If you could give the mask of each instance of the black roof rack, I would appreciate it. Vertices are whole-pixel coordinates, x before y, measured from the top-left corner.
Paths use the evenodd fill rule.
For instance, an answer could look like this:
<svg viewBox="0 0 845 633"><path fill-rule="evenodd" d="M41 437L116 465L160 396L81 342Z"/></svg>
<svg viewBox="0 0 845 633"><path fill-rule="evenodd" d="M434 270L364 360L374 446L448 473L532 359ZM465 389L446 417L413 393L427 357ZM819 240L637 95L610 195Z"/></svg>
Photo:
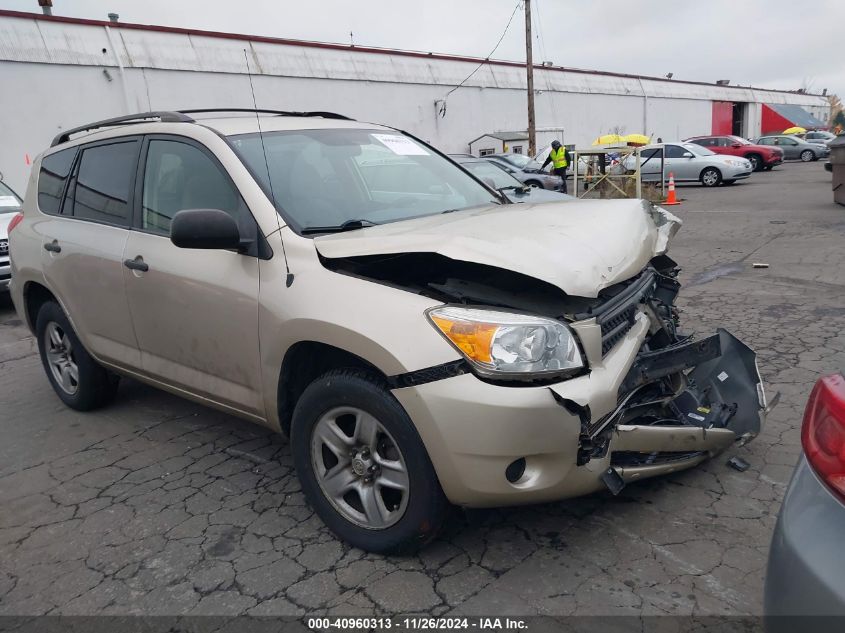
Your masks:
<svg viewBox="0 0 845 633"><path fill-rule="evenodd" d="M181 112L165 111L156 111L122 116L95 122L78 127L63 131L54 138L50 147L69 141L71 135L82 132L95 130L101 128L128 124L145 122L151 119L157 119L162 122L194 122L194 119Z"/></svg>
<svg viewBox="0 0 845 633"><path fill-rule="evenodd" d="M184 114L223 113L227 112L263 114L272 114L280 116L299 117L319 117L328 119L347 120L353 120L348 117L337 113L322 111L284 111L268 109L238 108L205 108L203 109L191 109L178 111L179 113Z"/></svg>
<svg viewBox="0 0 845 633"><path fill-rule="evenodd" d="M179 122L192 123L196 122L189 114L219 113L224 112L275 114L279 116L302 117L317 117L341 120L352 120L348 117L336 113L319 111L299 112L262 109L236 108L208 108L204 109L193 109L177 111L156 111L122 116L95 122L63 131L52 140L51 147L70 141L71 135L87 131L92 131L100 128L145 122L154 119L164 122Z"/></svg>

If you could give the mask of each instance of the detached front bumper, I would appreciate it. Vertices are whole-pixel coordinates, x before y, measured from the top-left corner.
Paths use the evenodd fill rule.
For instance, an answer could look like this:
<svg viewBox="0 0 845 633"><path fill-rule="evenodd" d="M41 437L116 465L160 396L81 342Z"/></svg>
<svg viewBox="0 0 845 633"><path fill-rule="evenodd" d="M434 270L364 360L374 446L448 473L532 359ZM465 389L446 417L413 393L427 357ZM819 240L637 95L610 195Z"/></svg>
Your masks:
<svg viewBox="0 0 845 633"><path fill-rule="evenodd" d="M751 372L735 358L737 350L701 365L708 376L698 376L705 383L712 372L724 373L721 363L730 362L730 374L748 374L739 381L721 379L723 384L737 387L743 409L751 408L747 416L733 415L733 419L747 421L738 432L725 428L699 426L697 420L670 426L623 424L612 418L603 428L605 449L596 451L585 461L585 445L591 442L585 430L598 421L627 411L620 401L649 330L649 318L640 311L627 335L598 361L591 362L591 373L549 386L521 387L493 385L468 374L392 391L415 423L447 496L455 504L472 507L526 504L580 496L612 485L606 482L609 470L613 481L624 483L688 468L725 449L739 438L750 439L759 428L765 401L756 364ZM524 459L524 473L512 482L505 473L510 465ZM706 405L686 395L683 406ZM614 463L614 455L625 455L624 463Z"/></svg>

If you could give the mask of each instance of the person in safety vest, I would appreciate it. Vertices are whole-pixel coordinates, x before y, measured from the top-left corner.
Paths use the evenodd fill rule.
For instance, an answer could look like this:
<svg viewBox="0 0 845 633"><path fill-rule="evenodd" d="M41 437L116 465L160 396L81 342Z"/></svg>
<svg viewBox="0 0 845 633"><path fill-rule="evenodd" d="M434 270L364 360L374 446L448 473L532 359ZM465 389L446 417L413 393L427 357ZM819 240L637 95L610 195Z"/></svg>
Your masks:
<svg viewBox="0 0 845 633"><path fill-rule="evenodd" d="M562 181L560 191L567 194L567 188L566 175L570 157L568 151L558 140L554 140L551 145L551 150L548 156L542 165L543 170L550 163L552 163L552 173L561 177Z"/></svg>

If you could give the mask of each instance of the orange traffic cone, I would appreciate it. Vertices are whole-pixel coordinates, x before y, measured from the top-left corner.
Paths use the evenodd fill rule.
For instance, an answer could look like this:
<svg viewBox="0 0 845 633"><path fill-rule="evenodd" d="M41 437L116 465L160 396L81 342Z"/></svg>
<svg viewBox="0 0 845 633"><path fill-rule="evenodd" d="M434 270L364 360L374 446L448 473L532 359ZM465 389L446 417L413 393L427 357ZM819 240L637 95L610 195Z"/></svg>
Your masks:
<svg viewBox="0 0 845 633"><path fill-rule="evenodd" d="M668 195L667 199L663 204L668 206L673 205L679 205L682 203L676 199L676 194L675 187L674 176L672 172L670 172L669 177L669 182Z"/></svg>

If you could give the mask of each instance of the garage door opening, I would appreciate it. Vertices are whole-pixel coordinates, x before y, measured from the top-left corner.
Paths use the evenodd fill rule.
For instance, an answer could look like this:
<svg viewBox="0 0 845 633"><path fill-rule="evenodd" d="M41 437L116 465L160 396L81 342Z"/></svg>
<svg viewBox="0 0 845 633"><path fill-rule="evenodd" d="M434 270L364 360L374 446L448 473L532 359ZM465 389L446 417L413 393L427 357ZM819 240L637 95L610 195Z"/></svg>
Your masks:
<svg viewBox="0 0 845 633"><path fill-rule="evenodd" d="M747 121L748 104L743 102L732 102L714 101L712 105L712 135L730 135L745 136L747 128L746 119Z"/></svg>
<svg viewBox="0 0 845 633"><path fill-rule="evenodd" d="M736 103L732 103L732 129L731 134L742 137L745 137L746 123L747 103Z"/></svg>

